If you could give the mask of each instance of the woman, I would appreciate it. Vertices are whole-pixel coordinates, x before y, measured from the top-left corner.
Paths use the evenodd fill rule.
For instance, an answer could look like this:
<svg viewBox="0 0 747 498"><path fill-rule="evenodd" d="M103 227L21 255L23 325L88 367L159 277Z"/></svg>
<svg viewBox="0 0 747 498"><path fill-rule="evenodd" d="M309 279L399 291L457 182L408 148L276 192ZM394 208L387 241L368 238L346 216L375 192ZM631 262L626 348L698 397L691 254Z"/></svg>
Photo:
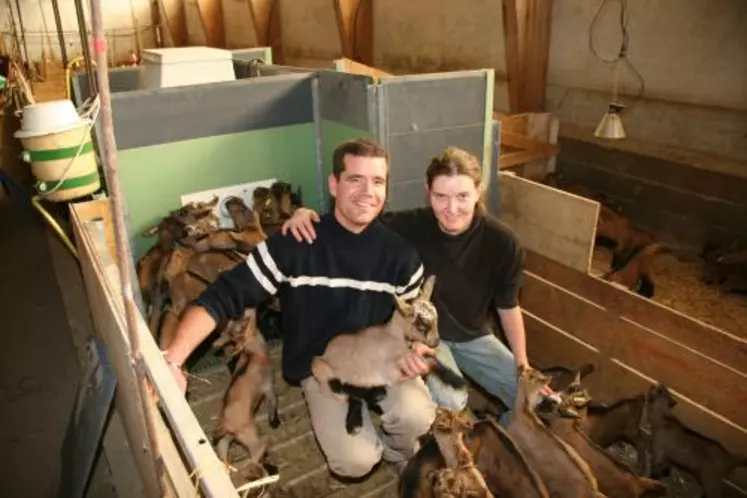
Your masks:
<svg viewBox="0 0 747 498"><path fill-rule="evenodd" d="M517 298L522 278L524 253L517 238L510 229L487 214L481 199L485 189L481 182L481 167L476 157L461 149L450 147L431 161L426 172L426 184L430 207L385 214L379 219L415 246L419 252L427 274L436 274L436 287L432 297L439 313L439 331L442 341L436 351L438 357L448 365L456 367L511 409L515 397L517 366L527 364L524 323ZM315 235L312 221L320 219L313 210L301 208L281 227L284 234L290 231L297 240L312 243ZM467 392L454 390L444 385L433 375L426 382L438 406L459 410L467 405ZM489 325L492 309L496 309L510 349L493 334ZM508 420L504 413L502 423Z"/></svg>

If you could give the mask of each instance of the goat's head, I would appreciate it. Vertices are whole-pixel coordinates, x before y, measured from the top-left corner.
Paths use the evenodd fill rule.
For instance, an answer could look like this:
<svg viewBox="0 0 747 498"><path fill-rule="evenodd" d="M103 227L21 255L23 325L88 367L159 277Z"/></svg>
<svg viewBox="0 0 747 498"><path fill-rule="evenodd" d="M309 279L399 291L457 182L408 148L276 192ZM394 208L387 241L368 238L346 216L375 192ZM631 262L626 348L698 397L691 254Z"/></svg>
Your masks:
<svg viewBox="0 0 747 498"><path fill-rule="evenodd" d="M258 213L260 221L263 226L274 225L280 222L280 209L278 201L273 195L270 189L266 187L258 187L254 189L252 203L252 210Z"/></svg>
<svg viewBox="0 0 747 498"><path fill-rule="evenodd" d="M678 403L676 399L665 385L658 383L650 387L646 396L646 400L650 414L656 416L660 414L668 414Z"/></svg>
<svg viewBox="0 0 747 498"><path fill-rule="evenodd" d="M278 203L280 214L284 217L288 217L292 216L294 210L293 209L292 196L293 194L291 184L284 182L275 182L270 188L272 194Z"/></svg>
<svg viewBox="0 0 747 498"><path fill-rule="evenodd" d="M245 309L243 316L238 320L229 322L222 331L220 336L213 344L214 347L222 347L228 351L227 356L233 356L242 352L253 349L252 346L255 342L262 339L257 326L256 315L256 308Z"/></svg>
<svg viewBox="0 0 747 498"><path fill-rule="evenodd" d="M467 415L457 411L439 407L436 411L436 415L432 425L433 431L445 434L458 434L468 431L473 427L474 423Z"/></svg>
<svg viewBox="0 0 747 498"><path fill-rule="evenodd" d="M491 496L482 479L478 479L474 472L462 469L442 468L429 472L428 478L434 498L486 498Z"/></svg>
<svg viewBox="0 0 747 498"><path fill-rule="evenodd" d="M410 325L407 329L406 336L409 339L422 342L430 347L437 347L440 341L438 330L438 313L436 307L430 300L434 289L436 277L432 275L426 278L418 297L410 304L395 295L396 306L399 311Z"/></svg>
<svg viewBox="0 0 747 498"><path fill-rule="evenodd" d="M225 207L233 223L236 230L242 231L249 228L255 228L255 220L258 218L254 216L254 212L246 205L242 198L235 196L231 196L226 199L225 203ZM257 228L259 225L257 222Z"/></svg>
<svg viewBox="0 0 747 498"><path fill-rule="evenodd" d="M211 201L203 202L191 202L172 212L172 214L179 216L189 214L193 215L196 218L200 218L213 212L214 208L218 205L219 198L216 194Z"/></svg>
<svg viewBox="0 0 747 498"><path fill-rule="evenodd" d="M539 371L527 365L520 365L517 370L518 374L518 388L529 407L535 407L540 400L543 389L550 384L550 378Z"/></svg>

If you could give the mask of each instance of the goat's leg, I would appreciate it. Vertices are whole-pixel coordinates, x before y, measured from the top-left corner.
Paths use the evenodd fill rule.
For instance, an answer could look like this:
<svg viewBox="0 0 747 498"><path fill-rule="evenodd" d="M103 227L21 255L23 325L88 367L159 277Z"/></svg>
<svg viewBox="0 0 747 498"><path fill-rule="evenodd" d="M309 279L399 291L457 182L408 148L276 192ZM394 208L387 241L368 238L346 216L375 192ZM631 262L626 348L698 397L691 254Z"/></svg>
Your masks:
<svg viewBox="0 0 747 498"><path fill-rule="evenodd" d="M636 470L639 475L644 476L650 476L652 471L652 445L649 436L641 433L634 438L634 445L637 455Z"/></svg>
<svg viewBox="0 0 747 498"><path fill-rule="evenodd" d="M350 397L349 400L346 418L346 430L349 435L357 435L361 430L363 426L363 407L364 409L363 401L359 398Z"/></svg>
<svg viewBox="0 0 747 498"><path fill-rule="evenodd" d="M252 421L241 430L236 432L233 436L250 452L250 459L256 463L259 463L265 455L267 448L267 444L265 440L259 436L256 424Z"/></svg>
<svg viewBox="0 0 747 498"><path fill-rule="evenodd" d="M650 458L651 458L650 465L651 471L649 477L660 479L668 474L668 464L664 450L663 445L658 441L655 434L652 442Z"/></svg>
<svg viewBox="0 0 747 498"><path fill-rule="evenodd" d="M337 399L340 403L345 403L347 400L346 396L334 393L330 387L330 383L335 377L334 371L327 361L318 356L313 358L311 365L312 374L319 384L320 386L320 391L326 396Z"/></svg>
<svg viewBox="0 0 747 498"><path fill-rule="evenodd" d="M278 398L275 388L273 371L272 367L265 370L265 378L262 383L262 392L265 398L269 426L274 429L280 426L281 423L278 412Z"/></svg>
<svg viewBox="0 0 747 498"><path fill-rule="evenodd" d="M233 438L231 434L228 433L220 437L216 445L216 453L221 461L227 464L228 462L228 450L231 442Z"/></svg>

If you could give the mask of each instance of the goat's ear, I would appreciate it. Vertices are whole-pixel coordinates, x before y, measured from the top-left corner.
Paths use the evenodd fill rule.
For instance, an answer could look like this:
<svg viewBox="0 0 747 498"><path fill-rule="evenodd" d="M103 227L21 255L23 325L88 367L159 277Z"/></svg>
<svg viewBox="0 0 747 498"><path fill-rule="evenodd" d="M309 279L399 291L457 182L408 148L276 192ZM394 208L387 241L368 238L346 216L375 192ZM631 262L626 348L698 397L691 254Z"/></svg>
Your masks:
<svg viewBox="0 0 747 498"><path fill-rule="evenodd" d="M413 309L412 305L408 303L403 299L395 295L395 303L398 310L403 316L407 317L411 317L413 314Z"/></svg>
<svg viewBox="0 0 747 498"><path fill-rule="evenodd" d="M143 231L142 234L145 237L149 237L154 235L158 232L159 226L157 225L152 227L151 227Z"/></svg>
<svg viewBox="0 0 747 498"><path fill-rule="evenodd" d="M568 386L566 390L569 391L569 392L578 388L581 386L581 373L580 371L575 373L575 375L572 381Z"/></svg>
<svg viewBox="0 0 747 498"><path fill-rule="evenodd" d="M436 279L435 275L431 275L426 278L421 290L419 298L426 301L430 301L433 291L435 284Z"/></svg>

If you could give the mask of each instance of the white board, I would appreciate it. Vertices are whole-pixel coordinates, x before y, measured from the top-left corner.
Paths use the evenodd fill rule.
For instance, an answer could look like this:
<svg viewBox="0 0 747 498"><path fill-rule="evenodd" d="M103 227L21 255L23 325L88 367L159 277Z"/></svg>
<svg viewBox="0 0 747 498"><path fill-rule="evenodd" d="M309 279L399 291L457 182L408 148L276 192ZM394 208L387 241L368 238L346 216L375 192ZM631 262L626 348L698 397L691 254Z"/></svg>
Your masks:
<svg viewBox="0 0 747 498"><path fill-rule="evenodd" d="M499 218L513 229L525 248L565 265L586 273L590 269L600 205L594 201L517 176L499 172Z"/></svg>
<svg viewBox="0 0 747 498"><path fill-rule="evenodd" d="M213 200L214 196L218 195L220 200L213 212L220 220L220 226L224 228L233 228L233 223L224 205L226 198L233 196L241 197L247 206L251 207L253 194L256 187L269 187L278 180L274 178L265 180L213 189L185 194L181 196L181 202L183 206L191 202L208 202Z"/></svg>

